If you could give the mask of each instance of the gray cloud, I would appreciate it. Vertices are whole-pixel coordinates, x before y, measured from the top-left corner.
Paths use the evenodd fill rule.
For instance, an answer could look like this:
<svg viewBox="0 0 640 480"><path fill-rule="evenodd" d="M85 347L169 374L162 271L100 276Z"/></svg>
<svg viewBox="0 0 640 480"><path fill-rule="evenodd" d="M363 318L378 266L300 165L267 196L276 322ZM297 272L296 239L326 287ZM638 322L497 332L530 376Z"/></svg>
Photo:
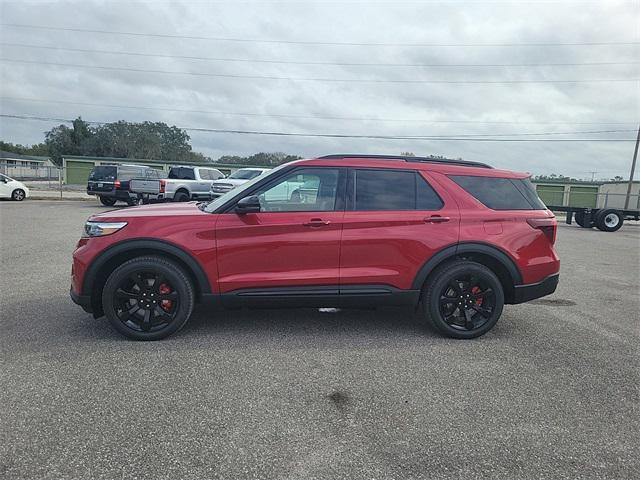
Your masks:
<svg viewBox="0 0 640 480"><path fill-rule="evenodd" d="M229 78L99 70L47 65L1 62L1 109L3 113L72 118L79 115L90 121L159 120L180 126L248 130L387 135L454 135L635 129L639 118L638 83L442 84L346 83ZM511 43L639 42L638 7L634 2L305 2L143 2L4 2L1 8L2 22L115 31L296 41L448 44ZM638 46L412 47L278 44L149 37L28 29L5 26L1 31L1 42L156 54L317 62L463 64L640 62ZM497 166L539 173L561 173L584 177L597 170L600 176L626 175L633 147L632 143L489 143L274 137L193 132L193 148L212 156L279 150L309 156L337 152L399 153L438 154L488 162ZM503 67L453 67L449 68L309 65L227 62L101 54L1 46L2 58L54 63L67 63L153 70L260 76L389 80L492 80L640 78L639 65ZM7 141L30 143L42 141L42 133L57 123L1 119L0 136ZM161 108L260 114L412 120L403 122L228 115L166 111ZM28 102L18 98L143 107L138 109ZM591 136L595 138L635 138L634 132Z"/></svg>

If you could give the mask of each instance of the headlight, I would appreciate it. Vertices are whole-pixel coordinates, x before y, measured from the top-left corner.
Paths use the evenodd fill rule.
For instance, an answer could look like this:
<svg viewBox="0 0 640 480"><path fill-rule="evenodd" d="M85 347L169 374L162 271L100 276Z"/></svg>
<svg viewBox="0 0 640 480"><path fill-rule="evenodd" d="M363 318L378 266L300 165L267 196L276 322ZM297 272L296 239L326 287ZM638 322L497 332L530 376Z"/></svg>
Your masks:
<svg viewBox="0 0 640 480"><path fill-rule="evenodd" d="M109 223L105 222L95 222L87 221L84 226L83 237L98 237L112 234L118 231L127 225L127 222L113 222Z"/></svg>

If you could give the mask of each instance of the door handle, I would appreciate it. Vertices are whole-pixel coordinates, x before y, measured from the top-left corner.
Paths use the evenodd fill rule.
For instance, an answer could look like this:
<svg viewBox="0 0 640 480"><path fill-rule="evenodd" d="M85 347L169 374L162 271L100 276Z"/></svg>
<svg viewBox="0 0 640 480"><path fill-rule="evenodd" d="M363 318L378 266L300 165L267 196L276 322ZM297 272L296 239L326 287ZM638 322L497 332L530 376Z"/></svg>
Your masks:
<svg viewBox="0 0 640 480"><path fill-rule="evenodd" d="M303 226L314 227L318 227L325 226L330 224L330 221L326 220L327 221L317 218L313 218L315 219L312 219L308 222L303 223Z"/></svg>
<svg viewBox="0 0 640 480"><path fill-rule="evenodd" d="M437 215L434 215L430 217L425 217L424 220L425 223L444 223L450 221L450 218Z"/></svg>

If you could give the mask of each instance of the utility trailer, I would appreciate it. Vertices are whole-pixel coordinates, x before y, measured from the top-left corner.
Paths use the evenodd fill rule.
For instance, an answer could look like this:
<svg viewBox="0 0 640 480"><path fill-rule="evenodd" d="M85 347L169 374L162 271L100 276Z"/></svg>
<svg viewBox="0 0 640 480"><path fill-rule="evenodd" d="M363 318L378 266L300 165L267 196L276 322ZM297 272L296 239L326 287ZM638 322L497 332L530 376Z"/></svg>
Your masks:
<svg viewBox="0 0 640 480"><path fill-rule="evenodd" d="M576 223L581 227L586 228L590 228L595 227L602 231L609 232L614 232L621 228L625 220L640 220L640 210L634 210L614 208L596 208L548 205L547 208L554 212L566 212L566 219L565 223L571 225L574 218Z"/></svg>

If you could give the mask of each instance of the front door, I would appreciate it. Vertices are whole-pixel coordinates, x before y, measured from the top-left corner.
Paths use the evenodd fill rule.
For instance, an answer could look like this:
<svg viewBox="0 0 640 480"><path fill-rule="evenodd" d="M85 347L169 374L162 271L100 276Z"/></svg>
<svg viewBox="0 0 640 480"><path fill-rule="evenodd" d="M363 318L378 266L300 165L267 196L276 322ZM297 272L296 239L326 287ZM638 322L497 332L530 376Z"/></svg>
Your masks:
<svg viewBox="0 0 640 480"><path fill-rule="evenodd" d="M310 290L317 288L325 293L333 288L337 294L339 279L339 263L340 241L344 211L344 196L345 174L343 169L328 167L301 167L287 173L255 191L248 191L246 195L258 195L262 210L257 213L238 214L234 212L221 214L216 224L216 238L220 293L225 293L251 290L245 294L259 295L261 291L300 292L300 288Z"/></svg>
<svg viewBox="0 0 640 480"><path fill-rule="evenodd" d="M11 196L11 185L9 185L10 180L9 179L9 178L1 174L0 175L0 198L7 198Z"/></svg>

